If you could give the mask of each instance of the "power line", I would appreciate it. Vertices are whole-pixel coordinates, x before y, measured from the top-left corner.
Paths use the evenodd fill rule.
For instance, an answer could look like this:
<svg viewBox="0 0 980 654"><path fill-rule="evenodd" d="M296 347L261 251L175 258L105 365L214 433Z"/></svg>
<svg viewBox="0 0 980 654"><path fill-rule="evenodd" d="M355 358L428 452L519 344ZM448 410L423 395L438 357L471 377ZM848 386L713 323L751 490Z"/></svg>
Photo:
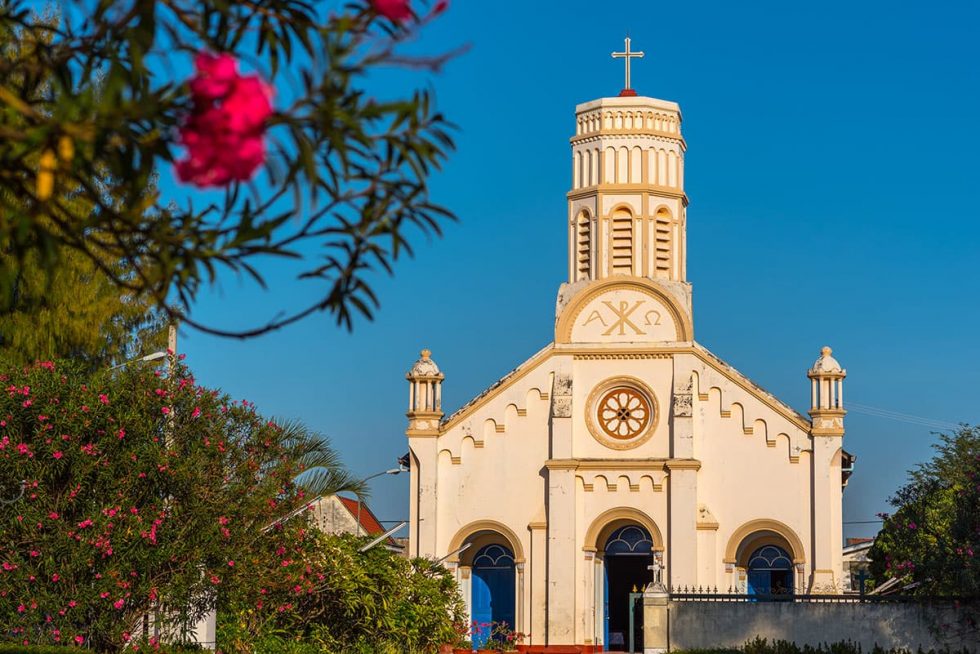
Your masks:
<svg viewBox="0 0 980 654"><path fill-rule="evenodd" d="M876 417L942 430L954 430L960 428L959 424L914 415L862 404L853 402L849 402L847 407L850 411Z"/></svg>

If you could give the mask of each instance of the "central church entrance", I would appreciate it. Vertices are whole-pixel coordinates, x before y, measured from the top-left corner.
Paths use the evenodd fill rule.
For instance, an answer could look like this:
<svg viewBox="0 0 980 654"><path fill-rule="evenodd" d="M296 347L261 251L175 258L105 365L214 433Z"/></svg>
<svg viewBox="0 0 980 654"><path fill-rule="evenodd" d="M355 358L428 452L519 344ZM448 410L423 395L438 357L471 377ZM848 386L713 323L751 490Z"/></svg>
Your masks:
<svg viewBox="0 0 980 654"><path fill-rule="evenodd" d="M637 525L628 525L616 529L606 541L603 556L605 574L604 585L604 641L606 651L630 651L631 617L633 651L643 652L642 633L642 599L637 596L652 579L651 571L653 543L647 530Z"/></svg>

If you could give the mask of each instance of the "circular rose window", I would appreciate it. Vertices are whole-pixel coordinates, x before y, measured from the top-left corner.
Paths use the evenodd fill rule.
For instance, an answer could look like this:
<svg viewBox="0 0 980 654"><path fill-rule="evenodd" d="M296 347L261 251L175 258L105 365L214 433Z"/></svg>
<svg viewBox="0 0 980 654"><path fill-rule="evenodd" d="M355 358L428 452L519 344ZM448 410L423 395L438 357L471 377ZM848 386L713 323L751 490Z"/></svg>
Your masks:
<svg viewBox="0 0 980 654"><path fill-rule="evenodd" d="M601 398L598 408L598 423L605 434L611 437L624 440L633 438L643 433L650 420L650 407L645 397L632 388L618 388L609 392Z"/></svg>
<svg viewBox="0 0 980 654"><path fill-rule="evenodd" d="M607 447L614 449L630 449L638 446L645 442L653 435L658 418L658 410L655 396L643 382L636 378L623 376L608 379L596 386L590 394L587 404L587 426L593 436Z"/></svg>

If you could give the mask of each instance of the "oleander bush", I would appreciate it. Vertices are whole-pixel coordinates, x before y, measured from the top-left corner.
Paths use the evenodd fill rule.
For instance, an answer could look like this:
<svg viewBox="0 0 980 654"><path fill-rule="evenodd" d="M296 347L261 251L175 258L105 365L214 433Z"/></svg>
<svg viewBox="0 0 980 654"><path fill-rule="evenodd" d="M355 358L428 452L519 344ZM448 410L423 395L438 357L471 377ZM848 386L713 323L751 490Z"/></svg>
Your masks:
<svg viewBox="0 0 980 654"><path fill-rule="evenodd" d="M256 551L254 565L266 567L258 574L264 584L237 584L222 596L217 639L224 652L252 652L273 654L338 653L378 654L412 652L436 652L440 644L454 642L464 623L463 605L452 575L443 567L424 559L409 560L379 545L363 553L358 551L368 540L348 535L327 535L317 530L300 529L299 537L294 533L265 542L266 551Z"/></svg>
<svg viewBox="0 0 980 654"><path fill-rule="evenodd" d="M140 644L148 617L169 643L178 642L198 617L215 607L223 593L261 582L269 567L263 559L274 537L284 542L302 538L302 524L290 523L265 531L276 519L302 505L309 485L323 493L357 487L324 440L297 425L281 424L262 417L248 401L232 402L228 397L197 385L187 369L173 359L169 376L140 365L90 374L69 362L46 362L0 374L0 535L0 640L24 646L69 644L109 653Z"/></svg>

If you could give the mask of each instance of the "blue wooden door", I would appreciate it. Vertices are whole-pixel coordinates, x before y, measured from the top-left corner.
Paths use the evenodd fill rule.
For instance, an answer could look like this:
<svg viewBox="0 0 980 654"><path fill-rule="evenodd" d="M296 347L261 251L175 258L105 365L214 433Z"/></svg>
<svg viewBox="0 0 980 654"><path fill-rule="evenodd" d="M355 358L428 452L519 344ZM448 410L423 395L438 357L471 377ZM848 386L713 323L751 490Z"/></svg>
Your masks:
<svg viewBox="0 0 980 654"><path fill-rule="evenodd" d="M750 570L748 574L748 580L747 593L750 595L762 594L763 595L770 593L771 580L769 571L754 570Z"/></svg>
<svg viewBox="0 0 980 654"><path fill-rule="evenodd" d="M490 545L485 547L475 556L472 571L472 582L471 603L472 619L476 624L473 635L474 646L481 647L489 637L490 625L505 622L513 629L515 625L515 571L513 557L509 550L499 545Z"/></svg>

